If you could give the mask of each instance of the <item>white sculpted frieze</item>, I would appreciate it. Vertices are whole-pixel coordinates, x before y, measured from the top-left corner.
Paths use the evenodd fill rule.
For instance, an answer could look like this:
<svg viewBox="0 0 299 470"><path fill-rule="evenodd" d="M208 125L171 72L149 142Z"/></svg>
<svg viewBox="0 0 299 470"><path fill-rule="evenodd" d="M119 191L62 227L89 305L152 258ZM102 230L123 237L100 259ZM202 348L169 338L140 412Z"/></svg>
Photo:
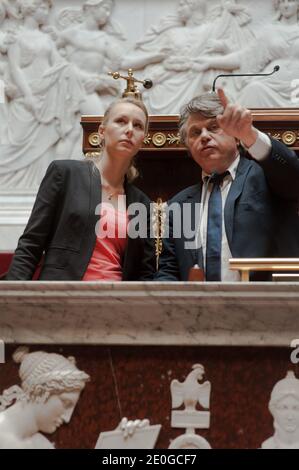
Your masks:
<svg viewBox="0 0 299 470"><path fill-rule="evenodd" d="M272 71L275 65L280 65L280 72L270 77L251 80L242 80L242 89L236 97L240 103L253 107L293 107L299 105L291 100L293 90L292 81L298 77L296 64L299 51L299 33L298 16L299 4L298 0L291 1L279 0L273 0L273 10L274 16L256 33L256 37L245 45L230 53L213 57L204 57L202 54L198 60L198 69L203 72L209 70L221 69L227 72L245 73L250 72L260 73Z"/></svg>
<svg viewBox="0 0 299 470"><path fill-rule="evenodd" d="M82 391L90 378L88 374L78 369L73 357L67 358L59 354L40 351L29 353L28 347L20 347L15 351L13 358L16 363L20 364L19 373L22 386L14 385L0 393L0 449L55 449L55 444L48 439L44 434L51 435L61 426L69 423ZM151 426L148 419L142 419L128 420L125 416L121 421L116 430L100 433L95 449L134 449L143 448L150 449L154 448L162 425Z"/></svg>
<svg viewBox="0 0 299 470"><path fill-rule="evenodd" d="M31 188L36 186L39 182L50 162L58 156L58 146L72 140L73 125L76 121L80 103L84 98L81 84L73 70L73 66L61 56L50 36L42 31L42 27L47 21L50 10L50 2L39 0L30 0L20 3L20 10L23 21L17 30L15 39L9 46L7 50L7 59L9 80L14 90L7 107L7 134L4 138L5 143L1 145L0 174L0 184L1 188L10 187L20 187Z"/></svg>
<svg viewBox="0 0 299 470"><path fill-rule="evenodd" d="M79 399L81 392L89 378L87 374L76 367L74 357L66 358L59 354L40 351L29 353L28 349L20 347L15 353L14 358L15 362L20 363L19 374L21 381L21 386L15 385L4 391L0 397L0 449L55 449L54 444L42 434L53 434L59 426L69 423L75 407Z"/></svg>
<svg viewBox="0 0 299 470"><path fill-rule="evenodd" d="M262 443L262 449L299 449L299 379L296 378L293 371L289 371L285 378L276 383L272 390L269 405L269 409L273 417L274 423L274 434Z"/></svg>
<svg viewBox="0 0 299 470"><path fill-rule="evenodd" d="M174 428L185 428L186 432L172 441L169 447L171 449L210 449L211 447L208 441L201 436L195 433L196 428L205 429L210 427L210 411L198 411L196 408L199 403L204 409L209 409L210 404L211 384L209 381L201 382L205 373L204 367L200 364L196 364L192 366L192 370L188 375L184 382L180 382L174 379L171 384L172 408L179 408L183 403L185 410L173 410L171 417L171 426Z"/></svg>
<svg viewBox="0 0 299 470"><path fill-rule="evenodd" d="M13 355L13 359L19 366L20 385L15 384L0 392L0 449L55 449L55 443L51 441L51 436L60 426L69 424L77 404L90 376L76 366L75 358L42 351L30 352L27 347L19 347ZM172 380L170 385L171 397L171 427L185 429L185 433L180 435L170 442L169 449L211 449L210 443L196 432L196 429L210 429L210 405L211 383L204 380L205 369L201 364L195 364L184 381ZM277 381L272 390L269 405L269 410L273 417L274 434L262 443L262 449L299 449L299 381L293 371L289 371L284 379ZM95 449L153 449L157 441L162 425L150 425L149 419L139 419L129 420L123 417L115 430L100 432Z"/></svg>
<svg viewBox="0 0 299 470"><path fill-rule="evenodd" d="M154 86L150 93L145 94L145 100L154 114L171 114L178 113L181 106L194 96L201 92L210 90L214 76L222 71L201 70L200 63L204 57L209 57L222 49L231 51L248 43L249 39L253 37L248 25L251 18L245 7L236 8L235 2L223 2L219 7L209 11L207 2L200 0L190 0L189 2L183 1L179 2L177 16L163 19L156 29L151 30L146 34L143 45L141 39L138 43L138 47L148 50L152 45L152 52L159 46L161 51L165 53L165 58L157 65L148 67L146 73L154 81ZM156 38L152 32L156 32Z"/></svg>
<svg viewBox="0 0 299 470"><path fill-rule="evenodd" d="M299 47L298 1L270 0L261 7L263 21L256 15L254 3L241 0L179 0L175 2L165 1L157 11L155 2L149 7L155 10L155 16L148 16L145 2L134 3L143 15L143 27L137 28L127 10L132 0L83 0L75 4L67 0L60 2L53 0L3 0L0 5L0 79L5 86L6 102L0 105L0 189L36 189L50 162L56 158L82 158L81 145L82 135L79 123L81 114L101 114L112 99L120 93L119 84L107 76L109 70L125 70L130 66L139 70L139 76L152 78L154 87L144 93L144 99L152 114L173 114L178 112L181 105L197 94L210 89L215 75L225 72L268 72L278 63L281 67L280 72L266 79L227 79L222 81L229 95L250 107L290 107L298 105L290 100L293 95L292 80L297 78L296 66Z"/></svg>

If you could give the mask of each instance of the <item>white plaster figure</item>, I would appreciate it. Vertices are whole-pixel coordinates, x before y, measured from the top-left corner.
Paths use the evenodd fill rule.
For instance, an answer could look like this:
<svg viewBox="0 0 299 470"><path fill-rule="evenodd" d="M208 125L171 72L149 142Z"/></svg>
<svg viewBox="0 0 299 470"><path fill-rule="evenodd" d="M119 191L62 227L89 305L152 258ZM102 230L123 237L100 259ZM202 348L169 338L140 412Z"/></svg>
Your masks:
<svg viewBox="0 0 299 470"><path fill-rule="evenodd" d="M293 80L297 78L296 67L299 51L299 31L298 18L299 0L272 0L277 14L275 21L265 26L257 35L256 39L240 50L223 56L207 57L202 56L197 59L197 70L202 71L213 69L221 69L229 71L236 71L240 73L271 72L276 64L280 65L280 71L271 77L260 78L247 80L243 83L247 84L238 98L239 103L252 107L289 107L298 106L298 101L292 102L292 94L294 90L292 86Z"/></svg>
<svg viewBox="0 0 299 470"><path fill-rule="evenodd" d="M161 53L147 53L137 54L128 52L125 47L126 39L121 27L111 19L115 2L111 0L86 0L83 4L82 10L67 8L61 11L58 17L58 30L51 26L46 29L56 41L59 48L63 48L65 57L76 66L77 75L82 82L85 92L85 100L81 103L80 110L81 114L102 114L113 96L120 95L121 91L118 83L108 77L107 72L122 69L132 68L137 69L143 68L147 65L158 61L166 56Z"/></svg>
<svg viewBox="0 0 299 470"><path fill-rule="evenodd" d="M39 28L47 22L51 4L51 0L25 0L20 3L20 7L24 22L22 26L17 32L16 40L8 48L8 62L11 82L18 91L9 104L7 120L7 145L0 145L0 185L2 189L22 187L35 190L44 175L47 167L55 157L55 146L59 141L67 138L72 131L76 114L79 108L79 104L83 97L81 86L71 66L60 56L52 39Z"/></svg>
<svg viewBox="0 0 299 470"><path fill-rule="evenodd" d="M183 403L186 409L172 412L171 426L175 428L186 428L186 433L173 440L168 448L174 449L193 448L206 449L210 449L211 447L207 440L195 433L196 428L204 429L210 426L210 411L198 411L196 408L198 402L203 408L209 408L211 388L210 382L206 381L201 384L204 374L204 367L200 364L194 364L192 370L188 375L184 382L180 382L174 379L171 384L172 408L179 408Z"/></svg>
<svg viewBox="0 0 299 470"><path fill-rule="evenodd" d="M154 82L154 88L144 97L151 111L158 114L177 113L182 105L196 95L204 91L209 91L212 86L213 79L219 73L215 70L211 71L197 67L197 57L211 57L215 53L232 51L244 46L255 37L248 26L251 21L251 17L246 6L237 4L236 0L224 1L209 13L207 2L200 0L180 0L178 7L178 14L162 20L158 27L153 26L143 39L138 41L137 47L145 51L155 51L165 54L158 64L147 67L146 73Z"/></svg>
<svg viewBox="0 0 299 470"><path fill-rule="evenodd" d="M10 97L14 96L16 89L12 84L7 81L8 76L7 51L9 46L15 41L16 33L15 29L6 29L5 27L11 17L14 21L19 18L16 10L4 0L0 5L0 82L1 91L0 102L0 144L4 143L7 132L7 96Z"/></svg>
<svg viewBox="0 0 299 470"><path fill-rule="evenodd" d="M149 419L144 419L128 420L125 416L114 431L101 432L98 439L95 449L153 449L157 440L162 425L150 425Z"/></svg>
<svg viewBox="0 0 299 470"><path fill-rule="evenodd" d="M262 443L262 449L299 449L299 379L296 378L293 371L289 371L285 378L276 383L271 393L269 408L274 420L274 430L275 428L274 435Z"/></svg>
<svg viewBox="0 0 299 470"><path fill-rule="evenodd" d="M115 96L119 94L118 84L107 76L107 72L118 68L121 60L121 42L124 38L119 28L118 28L111 23L111 16L114 3L114 0L86 0L83 4L82 10L73 10L69 8L62 11L58 19L58 24L64 29L60 30L50 26L48 30L56 40L59 47L65 49L65 55L68 61L75 65L76 72L83 85L85 97L80 106L80 112L83 114L100 114L104 112L106 106L101 95L108 94ZM71 18L66 22L67 15ZM73 17L72 12L76 14Z"/></svg>
<svg viewBox="0 0 299 470"><path fill-rule="evenodd" d="M298 15L299 11L299 0L273 0L276 16L274 23L266 26L264 31L258 39L258 47L252 47L245 51L247 57L243 56L241 66L242 70L248 69L252 70L271 71L277 63L280 67L279 72L270 77L263 78L251 81L243 90L240 96L239 102L252 107L298 107L298 99L292 102L292 94L294 90L292 83L294 79L298 79L299 33Z"/></svg>
<svg viewBox="0 0 299 470"><path fill-rule="evenodd" d="M22 347L17 349L13 357L16 362L21 364L19 371L21 382L21 387L15 385L4 391L0 398L0 449L55 449L54 445L41 433L51 434L64 423L69 423L80 394L89 378L87 374L76 367L74 358L66 358L62 355L40 351L29 353L27 348Z"/></svg>
<svg viewBox="0 0 299 470"><path fill-rule="evenodd" d="M159 62L155 65L151 65L146 68L145 74L154 81L154 86L149 93L144 93L144 98L151 111L155 114L174 114L178 111L182 103L187 101L195 92L197 84L191 81L192 71L192 65L191 52L195 42L200 46L208 40L208 26L205 22L206 10L206 3L202 0L181 0L178 4L176 15L171 15L165 18L156 26L152 26L145 36L137 42L137 48L151 54L162 54Z"/></svg>

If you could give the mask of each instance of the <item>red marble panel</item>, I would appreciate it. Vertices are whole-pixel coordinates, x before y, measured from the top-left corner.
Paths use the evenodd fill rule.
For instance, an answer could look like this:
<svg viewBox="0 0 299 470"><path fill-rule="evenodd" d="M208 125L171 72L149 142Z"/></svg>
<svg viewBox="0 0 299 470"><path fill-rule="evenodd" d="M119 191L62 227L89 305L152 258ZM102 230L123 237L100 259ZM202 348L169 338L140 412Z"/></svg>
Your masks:
<svg viewBox="0 0 299 470"><path fill-rule="evenodd" d="M207 347L123 347L114 346L110 348L98 346L57 347L34 346L31 351L41 349L51 352L57 352L67 356L72 355L77 358L77 366L91 375L91 380L85 388L69 425L63 425L51 438L56 444L57 448L67 448L90 449L94 447L100 431L111 430L117 426L122 416L126 416L131 419L140 418L150 418L152 424L163 425L156 448L167 448L171 440L184 431L170 428L171 410L170 381L175 378L181 381L186 377L195 363L202 363L206 371L206 379L212 382L211 405L211 425L209 430L196 431L208 440L213 448L258 448L264 440L273 433L272 418L267 408L270 394L274 384L285 376L287 370L293 369L299 377L298 368L290 363L290 349L273 348ZM18 367L10 358L16 346L9 346L6 350L7 363L0 365L0 392L18 382Z"/></svg>

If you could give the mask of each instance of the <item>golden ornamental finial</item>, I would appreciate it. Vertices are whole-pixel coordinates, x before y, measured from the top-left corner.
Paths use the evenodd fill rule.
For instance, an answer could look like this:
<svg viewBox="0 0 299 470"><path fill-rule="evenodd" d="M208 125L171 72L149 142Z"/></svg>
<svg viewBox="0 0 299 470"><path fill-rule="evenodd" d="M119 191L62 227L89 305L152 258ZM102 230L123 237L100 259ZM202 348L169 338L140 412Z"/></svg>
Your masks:
<svg viewBox="0 0 299 470"><path fill-rule="evenodd" d="M157 271L159 268L159 259L162 252L163 246L163 239L165 231L166 210L167 204L165 201L164 203L160 197L156 201L153 206L152 221L152 226L155 239L155 247L156 267Z"/></svg>
<svg viewBox="0 0 299 470"><path fill-rule="evenodd" d="M138 89L136 83L142 83L144 87L144 88L149 89L154 85L150 79L140 80L134 77L134 72L132 68L131 68L129 69L128 70L128 75L126 76L121 75L119 72L108 72L108 75L112 76L115 80L121 78L127 81L127 86L122 95L123 98L131 96L137 99L142 99L142 95L140 91Z"/></svg>

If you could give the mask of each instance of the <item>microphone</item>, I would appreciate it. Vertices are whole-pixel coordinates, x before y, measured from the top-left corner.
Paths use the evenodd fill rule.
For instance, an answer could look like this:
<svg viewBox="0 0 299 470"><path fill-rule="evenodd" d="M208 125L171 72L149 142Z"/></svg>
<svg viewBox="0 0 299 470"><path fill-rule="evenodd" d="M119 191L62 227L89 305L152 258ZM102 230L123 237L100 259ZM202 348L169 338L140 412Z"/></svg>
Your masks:
<svg viewBox="0 0 299 470"><path fill-rule="evenodd" d="M143 81L143 85L145 89L149 89L152 88L153 84L152 80L150 79L146 79Z"/></svg>
<svg viewBox="0 0 299 470"><path fill-rule="evenodd" d="M280 70L280 66L278 65L276 65L271 73L257 73L237 74L221 74L216 77L213 82L212 91L215 92L216 88L216 82L218 78L225 77L246 77L244 76L250 77L269 76L270 76L279 71Z"/></svg>
<svg viewBox="0 0 299 470"><path fill-rule="evenodd" d="M207 180L206 185L203 185L202 205L201 209L199 222L195 237L195 250L193 250L193 258L195 262L193 267L189 270L188 281L199 281L201 282L205 280L205 273L203 267L204 265L203 260L203 256L201 239L200 230L205 206L210 182L218 176L218 172L214 171L213 170Z"/></svg>

